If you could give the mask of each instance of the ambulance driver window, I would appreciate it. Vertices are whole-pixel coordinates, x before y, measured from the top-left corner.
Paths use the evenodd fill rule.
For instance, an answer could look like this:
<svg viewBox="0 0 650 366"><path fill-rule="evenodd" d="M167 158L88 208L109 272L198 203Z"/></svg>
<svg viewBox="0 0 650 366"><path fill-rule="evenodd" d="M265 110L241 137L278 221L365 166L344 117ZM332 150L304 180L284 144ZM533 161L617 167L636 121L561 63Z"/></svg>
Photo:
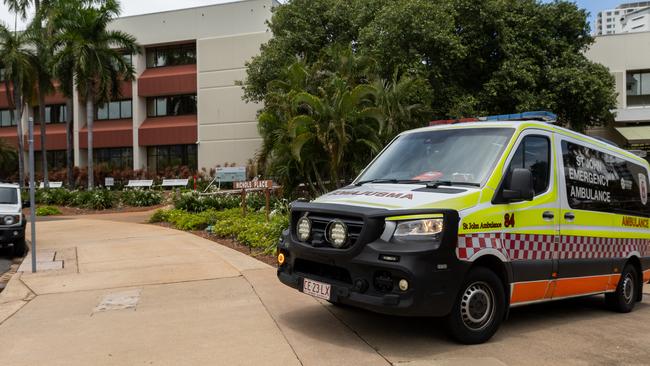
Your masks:
<svg viewBox="0 0 650 366"><path fill-rule="evenodd" d="M550 166L550 143L548 138L541 136L525 136L512 158L509 166L506 181L507 183L513 170L517 168L524 168L530 170L533 176L534 190L536 195L545 192L549 186Z"/></svg>
<svg viewBox="0 0 650 366"><path fill-rule="evenodd" d="M631 162L601 151L566 141L562 141L562 149L567 199L569 206L573 209L577 209L626 214L638 216L650 216L650 208L648 204L648 182L647 171L642 165Z"/></svg>

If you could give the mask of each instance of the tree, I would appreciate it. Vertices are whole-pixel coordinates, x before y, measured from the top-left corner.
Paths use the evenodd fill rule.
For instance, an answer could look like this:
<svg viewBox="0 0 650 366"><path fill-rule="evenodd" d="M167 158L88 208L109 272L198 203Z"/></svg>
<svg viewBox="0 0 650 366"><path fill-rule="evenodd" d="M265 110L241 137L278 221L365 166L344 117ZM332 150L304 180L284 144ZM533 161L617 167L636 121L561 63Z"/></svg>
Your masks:
<svg viewBox="0 0 650 366"><path fill-rule="evenodd" d="M27 97L32 88L33 84L34 66L35 62L33 53L29 46L28 40L26 34L7 29L4 25L0 24L0 64L2 64L5 70L5 86L8 100L13 107L11 114L11 118L17 125L19 186L22 188L24 184L24 138L22 126L22 115Z"/></svg>
<svg viewBox="0 0 650 366"><path fill-rule="evenodd" d="M64 86L73 82L86 105L86 125L88 132L88 189L92 189L94 185L93 160L93 133L94 107L95 103L104 103L119 95L119 86L122 81L132 81L135 75L135 71L131 63L124 59L123 54L138 54L140 49L133 36L118 30L107 30L108 24L120 14L119 2L112 0L107 0L98 5L94 1L72 0L63 0L63 6L77 11L60 12L52 22L59 31L54 37L54 54L53 63L56 76Z"/></svg>
<svg viewBox="0 0 650 366"><path fill-rule="evenodd" d="M34 66L36 73L36 103L39 109L34 122L39 124L41 133L40 135L43 177L44 188L49 188L48 168L46 142L45 107L45 96L53 91L51 66L52 60L52 34L51 29L42 27L45 19L39 0L35 0L35 16L27 29L26 33L31 44L35 46L35 60L37 61Z"/></svg>
<svg viewBox="0 0 650 366"><path fill-rule="evenodd" d="M384 131L389 128L393 130L402 124L411 125L406 119L417 116L423 109L419 103L407 104L414 100L410 92L417 88L417 79L407 76L399 77L396 73L392 81L380 80L373 71L376 66L374 60L354 54L351 47L335 47L324 51L321 59L308 66L301 60L294 61L278 79L269 83L263 112L259 117L259 130L264 141L258 157L272 175L290 192L301 182L305 182L311 194L315 196L337 187L354 176L380 149L388 135Z"/></svg>
<svg viewBox="0 0 650 366"><path fill-rule="evenodd" d="M11 146L4 140L0 138L0 180L4 179L14 174L17 168L18 155L16 150Z"/></svg>
<svg viewBox="0 0 650 366"><path fill-rule="evenodd" d="M247 80L244 86L245 98L250 101L265 101L269 82L279 78L297 55L309 66L321 60L322 51L338 45L353 45L354 53L376 60L378 77L390 81L395 72L427 81L428 90L421 95L430 111L429 119L470 117L479 115L509 113L527 110L549 109L558 114L561 124L581 131L593 125L604 124L614 120L610 110L615 107L614 79L605 68L586 59L583 52L593 43L585 12L572 2L560 0L545 4L535 0L397 0L293 0L276 8L269 25L274 36L262 48L261 53L247 64Z"/></svg>

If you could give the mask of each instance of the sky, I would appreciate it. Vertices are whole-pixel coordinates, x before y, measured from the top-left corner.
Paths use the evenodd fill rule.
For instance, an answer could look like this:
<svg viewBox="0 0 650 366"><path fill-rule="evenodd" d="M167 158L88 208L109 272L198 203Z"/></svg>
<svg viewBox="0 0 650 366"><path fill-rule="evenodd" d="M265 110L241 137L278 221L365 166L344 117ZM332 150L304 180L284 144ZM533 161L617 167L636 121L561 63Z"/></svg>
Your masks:
<svg viewBox="0 0 650 366"><path fill-rule="evenodd" d="M132 15L190 7L228 2L233 0L122 0L122 15ZM589 19L593 30L594 26L595 15L601 10L613 8L622 3L632 1L630 0L575 0L579 7L587 9L591 14ZM13 26L14 18L8 11L3 2L0 2L0 20L9 26ZM554 0L541 0L544 2L549 2Z"/></svg>

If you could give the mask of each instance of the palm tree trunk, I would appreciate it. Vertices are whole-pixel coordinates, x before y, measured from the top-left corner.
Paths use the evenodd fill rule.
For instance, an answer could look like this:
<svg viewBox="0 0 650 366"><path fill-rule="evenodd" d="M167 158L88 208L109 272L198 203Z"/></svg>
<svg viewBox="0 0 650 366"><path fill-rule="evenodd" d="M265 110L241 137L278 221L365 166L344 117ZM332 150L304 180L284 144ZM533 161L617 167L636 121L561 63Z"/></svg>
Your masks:
<svg viewBox="0 0 650 366"><path fill-rule="evenodd" d="M67 140L66 149L66 163L67 169L68 189L74 189L75 185L74 175L73 168L74 163L73 150L73 146L74 142L73 137L73 122L72 118L73 112L73 103L72 99L68 99L66 103L66 136Z"/></svg>
<svg viewBox="0 0 650 366"><path fill-rule="evenodd" d="M15 111L14 115L17 129L18 151L19 179L19 185L21 189L24 187L24 180L25 176L24 173L25 169L24 162L24 139L22 125L22 102L20 94L21 93L19 84L15 79L13 83L14 87L13 88Z"/></svg>
<svg viewBox="0 0 650 366"><path fill-rule="evenodd" d="M41 148L43 176L44 188L48 189L49 187L48 167L47 163L46 136L45 113L45 98L44 93L41 92L42 88L39 87L38 95L39 111L38 115L39 119L41 136L40 135Z"/></svg>
<svg viewBox="0 0 650 366"><path fill-rule="evenodd" d="M86 92L86 122L88 146L87 153L88 151L87 173L88 171L88 190L92 190L94 185L93 157L93 123L94 117L93 90L92 86L89 86Z"/></svg>

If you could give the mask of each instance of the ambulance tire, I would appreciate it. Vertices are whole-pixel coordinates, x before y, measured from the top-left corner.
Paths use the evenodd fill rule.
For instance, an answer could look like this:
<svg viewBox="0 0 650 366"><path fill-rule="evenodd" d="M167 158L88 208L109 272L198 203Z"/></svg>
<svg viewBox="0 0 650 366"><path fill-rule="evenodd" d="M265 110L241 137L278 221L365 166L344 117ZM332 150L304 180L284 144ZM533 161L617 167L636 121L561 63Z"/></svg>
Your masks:
<svg viewBox="0 0 650 366"><path fill-rule="evenodd" d="M605 297L607 305L613 310L622 313L628 313L632 311L635 305L638 296L637 292L639 288L638 283L638 275L634 266L630 264L627 264L622 271L620 279L615 292L611 293L607 293Z"/></svg>
<svg viewBox="0 0 650 366"><path fill-rule="evenodd" d="M457 341L464 344L478 344L486 342L496 333L504 316L506 304L504 287L499 277L492 271L484 267L476 267L469 271L450 314L446 318L447 327L450 334Z"/></svg>

